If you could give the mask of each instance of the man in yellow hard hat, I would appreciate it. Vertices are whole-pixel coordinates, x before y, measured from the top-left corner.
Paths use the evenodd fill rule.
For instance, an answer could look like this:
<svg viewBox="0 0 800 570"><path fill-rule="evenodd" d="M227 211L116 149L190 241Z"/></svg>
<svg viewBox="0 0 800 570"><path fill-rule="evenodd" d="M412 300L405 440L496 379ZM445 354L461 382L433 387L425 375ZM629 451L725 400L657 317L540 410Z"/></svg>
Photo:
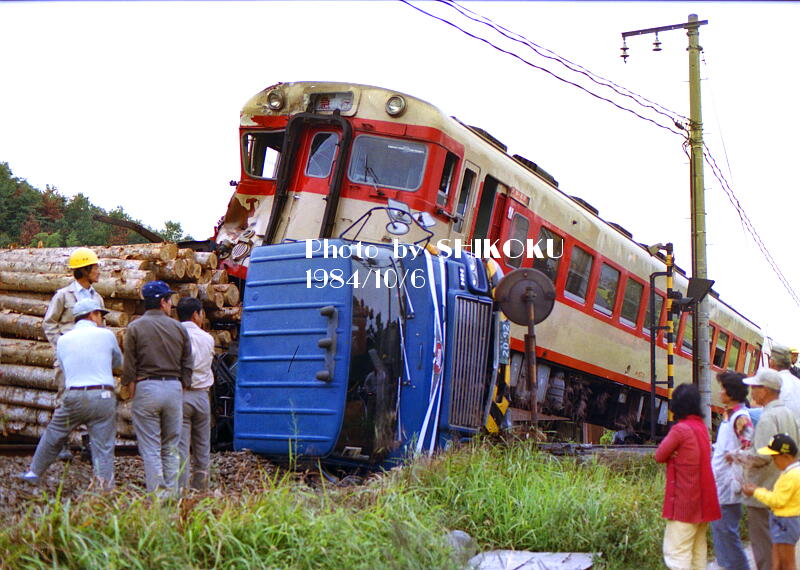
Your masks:
<svg viewBox="0 0 800 570"><path fill-rule="evenodd" d="M48 340L55 350L60 337L74 327L73 307L79 300L90 299L96 302L101 309L105 309L103 297L93 289L92 284L99 281L99 259L95 252L85 247L79 247L69 257L68 266L72 270L75 281L58 290L51 300L43 321L43 330ZM56 360L54 366L59 394L59 399L64 389L65 381L63 371ZM59 457L67 460L71 455L66 447L64 451Z"/></svg>

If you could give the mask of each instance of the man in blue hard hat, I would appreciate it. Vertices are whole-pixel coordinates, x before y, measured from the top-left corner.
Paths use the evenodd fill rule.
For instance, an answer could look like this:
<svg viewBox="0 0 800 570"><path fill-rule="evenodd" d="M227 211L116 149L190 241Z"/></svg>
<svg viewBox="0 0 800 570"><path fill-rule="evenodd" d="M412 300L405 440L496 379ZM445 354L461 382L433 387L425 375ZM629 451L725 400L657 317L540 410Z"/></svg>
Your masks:
<svg viewBox="0 0 800 570"><path fill-rule="evenodd" d="M55 411L52 418L38 444L29 471L20 477L27 482L38 484L41 476L54 461L73 430L83 423L87 426L91 439L92 461L95 476L103 489L112 488L114 480L113 471L117 399L114 391L115 385L112 369L122 364L122 355L114 333L103 327L103 315L108 312L93 298L85 298L77 301L70 309L74 317L74 327L59 338L55 355L65 375L65 393L62 403Z"/></svg>
<svg viewBox="0 0 800 570"><path fill-rule="evenodd" d="M132 398L132 418L139 451L144 461L147 491L168 496L178 494L179 446L183 421L183 387L190 388L193 362L189 335L179 322L171 317L173 292L164 281L149 281L142 288L146 312L127 327L124 342L124 362L123 385L130 386Z"/></svg>

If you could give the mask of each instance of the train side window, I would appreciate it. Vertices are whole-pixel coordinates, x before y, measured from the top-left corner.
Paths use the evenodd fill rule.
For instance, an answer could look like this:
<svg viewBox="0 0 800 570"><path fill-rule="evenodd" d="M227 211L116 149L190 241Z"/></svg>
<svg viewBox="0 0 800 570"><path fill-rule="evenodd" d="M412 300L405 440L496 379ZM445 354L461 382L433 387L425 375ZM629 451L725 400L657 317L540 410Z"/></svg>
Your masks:
<svg viewBox="0 0 800 570"><path fill-rule="evenodd" d="M285 131L269 131L267 132L256 132L246 133L243 137L242 147L245 170L250 176L271 179L276 177Z"/></svg>
<svg viewBox="0 0 800 570"><path fill-rule="evenodd" d="M321 132L315 134L311 143L308 160L305 171L305 174L310 177L325 178L329 177L339 142L339 138L337 134L332 132Z"/></svg>
<svg viewBox="0 0 800 570"><path fill-rule="evenodd" d="M736 366L738 362L741 349L741 345L740 341L734 338L731 342L731 348L728 355L728 363L727 368L732 370L736 370Z"/></svg>
<svg viewBox="0 0 800 570"><path fill-rule="evenodd" d="M664 302L664 298L660 294L656 293L655 298L655 326L658 326L660 322L660 316ZM650 300L649 297L646 301L646 309L643 327L645 334L650 335Z"/></svg>
<svg viewBox="0 0 800 570"><path fill-rule="evenodd" d="M752 348L747 348L745 352L745 357L743 365L743 371L745 374L749 374L749 372L753 358L753 352L754 352Z"/></svg>
<svg viewBox="0 0 800 570"><path fill-rule="evenodd" d="M593 256L576 245L573 248L565 289L566 296L580 302L584 302L586 298L586 294L593 264Z"/></svg>
<svg viewBox="0 0 800 570"><path fill-rule="evenodd" d="M621 322L631 327L635 328L644 289L644 285L631 278L628 278L625 289L620 318Z"/></svg>
<svg viewBox="0 0 800 570"><path fill-rule="evenodd" d="M437 194L437 205L442 207L446 206L449 200L451 189L454 182L455 175L458 158L455 154L448 152L445 162Z"/></svg>
<svg viewBox="0 0 800 570"><path fill-rule="evenodd" d="M515 268L519 268L524 257L526 239L528 234L530 223L526 217L518 213L515 213L511 223L511 227L509 233L509 255L506 260L507 265Z"/></svg>
<svg viewBox="0 0 800 570"><path fill-rule="evenodd" d="M533 267L543 272L555 283L559 266L560 259L563 257L563 250L564 246L562 237L542 225L539 233L537 243L544 257L535 257Z"/></svg>
<svg viewBox="0 0 800 570"><path fill-rule="evenodd" d="M620 276L620 271L603 262L601 269L595 299L594 304L594 308L604 314L611 316L615 305Z"/></svg>
<svg viewBox="0 0 800 570"><path fill-rule="evenodd" d="M728 334L720 330L718 334L716 345L713 358L713 365L719 368L724 367L726 362L725 358L729 336Z"/></svg>
<svg viewBox="0 0 800 570"><path fill-rule="evenodd" d="M693 350L693 316L691 313L687 313L685 317L681 347L683 351L688 354L692 354Z"/></svg>
<svg viewBox="0 0 800 570"><path fill-rule="evenodd" d="M464 219L467 206L472 189L477 176L475 172L466 168L459 193L455 214L458 217L453 226L453 230L456 232L461 232L464 224Z"/></svg>

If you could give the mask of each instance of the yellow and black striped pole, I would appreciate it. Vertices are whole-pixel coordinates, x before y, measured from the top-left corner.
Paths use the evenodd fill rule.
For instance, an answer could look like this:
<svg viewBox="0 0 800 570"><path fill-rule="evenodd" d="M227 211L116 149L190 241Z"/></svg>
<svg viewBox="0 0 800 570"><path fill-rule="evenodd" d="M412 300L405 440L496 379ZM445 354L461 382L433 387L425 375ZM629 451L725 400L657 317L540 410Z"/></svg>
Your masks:
<svg viewBox="0 0 800 570"><path fill-rule="evenodd" d="M666 246L666 291L667 295L666 302L666 320L667 368L667 378L668 400L671 402L673 388L674 388L674 340L673 301L672 297L673 285L673 276L674 264L673 247L670 242ZM673 419L670 405L668 420L671 423Z"/></svg>
<svg viewBox="0 0 800 570"><path fill-rule="evenodd" d="M498 433L503 425L507 411L510 405L510 368L510 352L506 359L499 358L499 369L490 404L489 413L487 417L485 426L488 433ZM485 263L491 286L492 299L495 297L495 289L503 275L502 270L494 259L488 258ZM501 311L497 323L499 327L505 331L504 336L510 340L510 321Z"/></svg>

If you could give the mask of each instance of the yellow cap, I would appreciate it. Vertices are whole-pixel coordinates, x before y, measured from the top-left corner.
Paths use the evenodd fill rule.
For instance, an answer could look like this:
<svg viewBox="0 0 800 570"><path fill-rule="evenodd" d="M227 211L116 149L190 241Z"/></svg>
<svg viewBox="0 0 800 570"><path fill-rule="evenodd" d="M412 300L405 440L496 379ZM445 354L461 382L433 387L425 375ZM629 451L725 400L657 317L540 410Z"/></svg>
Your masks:
<svg viewBox="0 0 800 570"><path fill-rule="evenodd" d="M68 264L70 269L76 269L92 265L98 264L99 260L95 252L88 248L82 247L75 250L70 256Z"/></svg>

